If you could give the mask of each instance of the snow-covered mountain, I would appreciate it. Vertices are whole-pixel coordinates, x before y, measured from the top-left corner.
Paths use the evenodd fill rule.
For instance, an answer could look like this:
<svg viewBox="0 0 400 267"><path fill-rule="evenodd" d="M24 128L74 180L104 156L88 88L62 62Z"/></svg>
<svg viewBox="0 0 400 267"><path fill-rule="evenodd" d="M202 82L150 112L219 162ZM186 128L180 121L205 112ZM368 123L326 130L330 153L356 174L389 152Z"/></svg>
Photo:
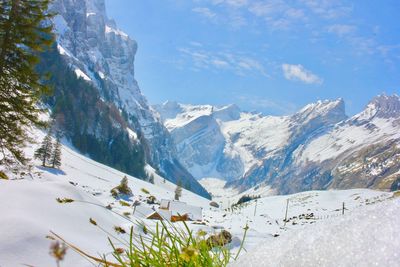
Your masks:
<svg viewBox="0 0 400 267"><path fill-rule="evenodd" d="M254 167L262 164L263 158L271 158L289 144L307 133L326 124L335 123L345 118L343 100L320 102L314 104L310 104L294 115L281 117L241 112L237 106L233 105L222 107L184 105L172 102L167 102L154 108L160 113L165 125L172 135L177 144L179 156L183 164L193 173L196 178L211 177L223 178L227 180L236 180L242 177Z"/></svg>
<svg viewBox="0 0 400 267"><path fill-rule="evenodd" d="M240 110L234 105L220 108L216 108L208 105L202 106L181 105L174 102L166 102L163 106L154 106L159 112L165 123L165 125L172 135L177 146L179 157L182 163L196 178L209 177L227 177L237 178L243 171L244 167L242 162L235 151L228 153L227 148L226 137L221 129L220 123L234 120L240 118Z"/></svg>
<svg viewBox="0 0 400 267"><path fill-rule="evenodd" d="M322 132L317 134L296 149L292 157L298 169L306 169L316 172L315 179L319 186L333 188L347 188L362 187L397 190L400 182L400 97L396 95L391 96L381 95L374 98L363 111L348 119L333 126L324 128ZM298 176L306 173L294 175L291 182L298 183L297 179L302 179ZM317 182L317 178L327 178ZM311 175L306 177L310 179Z"/></svg>
<svg viewBox="0 0 400 267"><path fill-rule="evenodd" d="M182 105L171 101L155 107L160 113L165 125L171 133L178 147L179 158L186 168L191 171L196 178L211 177L222 178L229 181L227 185L237 187L243 190L261 184L272 187L278 193L290 193L314 189L366 187L396 190L400 177L400 99L398 95L388 96L383 95L374 98L362 112L350 118L346 117L344 101L340 99L332 101L320 101L306 106L298 112L290 116L264 116L257 114L242 112L234 105L222 107Z"/></svg>
<svg viewBox="0 0 400 267"><path fill-rule="evenodd" d="M138 44L126 34L117 28L116 23L107 17L104 0L55 0L51 8L57 14L54 19L55 29L57 36L57 49L68 63L77 76L96 88L100 94L102 101L116 106L121 116L117 120L116 124L121 120L125 120L128 125L123 131L142 145L148 163L160 171L170 180L174 182L180 181L183 185L204 196L209 195L184 167L177 161L175 145L169 133L150 106L141 92L135 77L134 62ZM94 124L91 130L96 137L101 137L102 131Z"/></svg>

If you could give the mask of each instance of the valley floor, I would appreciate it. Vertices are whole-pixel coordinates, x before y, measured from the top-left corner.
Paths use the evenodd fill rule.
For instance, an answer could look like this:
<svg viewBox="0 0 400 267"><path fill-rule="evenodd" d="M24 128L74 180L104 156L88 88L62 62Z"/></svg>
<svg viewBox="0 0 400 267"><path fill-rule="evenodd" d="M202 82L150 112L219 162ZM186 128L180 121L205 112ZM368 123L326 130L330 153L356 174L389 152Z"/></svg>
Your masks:
<svg viewBox="0 0 400 267"><path fill-rule="evenodd" d="M262 187L239 194L233 190L223 190L224 182L212 179L208 179L201 182L215 196L213 200L220 204L220 208L211 207L208 200L184 190L181 201L203 208L204 225L189 223L189 227L195 231L201 229L209 233L219 232L222 227L232 233L234 239L230 245L233 254L238 251L243 235L245 225L249 227L244 244L244 251L236 265L241 266L342 266L374 266L378 265L397 266L400 246L398 237L400 233L400 198L394 198L392 193L361 189L334 191L314 191L285 196L273 196L271 189ZM129 184L132 189L134 196L127 201L131 204L135 201L141 202L133 215L133 207L127 207L111 196L110 190L117 185L125 174L91 160L79 154L64 144L62 171L35 166L31 174L21 177L8 173L12 180L0 180L0 267L22 266L26 264L36 266L56 266L54 260L49 254L50 240L45 237L53 231L92 255L102 255L113 251L106 240L109 235L90 224L89 219L92 218L108 232L117 235L113 227L118 226L128 230L132 224L123 217L143 222L151 227L155 222L145 218L158 206L146 203L147 196L153 195L157 200L173 198L175 186L159 176L148 166L147 171L155 176L153 184L128 176ZM92 266L89 262L69 249L61 266ZM260 195L261 198L230 208L243 194ZM78 201L68 204L59 204L55 198L73 198ZM116 214L96 205L105 206L109 205ZM122 234L117 237L127 240L130 235ZM43 137L43 133L37 132L38 141ZM32 156L33 147L26 152ZM140 233L142 230L136 227L134 232ZM287 220L284 221L287 206Z"/></svg>

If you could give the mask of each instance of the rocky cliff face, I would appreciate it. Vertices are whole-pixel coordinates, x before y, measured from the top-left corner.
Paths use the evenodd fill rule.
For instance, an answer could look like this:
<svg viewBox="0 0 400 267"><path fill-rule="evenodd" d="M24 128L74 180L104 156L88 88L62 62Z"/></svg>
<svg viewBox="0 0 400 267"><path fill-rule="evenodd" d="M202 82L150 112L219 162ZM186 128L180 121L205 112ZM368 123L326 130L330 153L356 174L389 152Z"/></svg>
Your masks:
<svg viewBox="0 0 400 267"><path fill-rule="evenodd" d="M379 96L372 100L365 110L351 118L346 117L343 99L332 101L321 101L308 105L292 116L278 117L236 112L228 113L234 115L221 119L216 115L222 110L229 110L229 107L219 108L208 106L192 106L167 103L156 108L164 116L163 121L178 144L178 154L184 165L195 173L195 177L200 178L209 176L223 178L229 181L227 185L245 189L261 184L272 187L278 193L292 193L307 190L318 189L364 187L372 188L393 189L400 176L400 170L398 150L400 146L400 98L396 96ZM174 111L170 111L173 105Z"/></svg>
<svg viewBox="0 0 400 267"><path fill-rule="evenodd" d="M114 21L107 18L104 0L56 0L50 8L58 14L54 19L59 53L63 56L77 75L98 89L102 97L103 101L113 103L117 106L129 126L127 130L129 133L140 137L140 141L145 148L147 162L160 171L170 180L174 182L180 181L196 192L208 197L208 194L193 178L180 163L176 156L176 149L173 141L169 133L147 102L146 98L142 94L134 75L134 62L138 44L126 34L118 29Z"/></svg>
<svg viewBox="0 0 400 267"><path fill-rule="evenodd" d="M217 177L221 178L232 179L240 177L243 170L243 165L238 155L235 154L225 153L228 143L221 127L222 122L234 120L240 118L240 111L238 107L234 105L220 108L213 107L208 105L200 106L182 105L175 102L168 101L162 105L155 106L155 109L159 112L172 136L177 146L179 158L183 164L196 178L209 177Z"/></svg>
<svg viewBox="0 0 400 267"><path fill-rule="evenodd" d="M369 188L389 189L398 188L394 185L400 177L400 156L399 152L400 144L400 99L398 95L388 96L382 95L374 98L362 112L331 127L324 128L322 132L298 147L293 156L293 162L298 171L285 180L295 188L307 188L338 188L342 189L358 187ZM303 181L310 181L307 185Z"/></svg>

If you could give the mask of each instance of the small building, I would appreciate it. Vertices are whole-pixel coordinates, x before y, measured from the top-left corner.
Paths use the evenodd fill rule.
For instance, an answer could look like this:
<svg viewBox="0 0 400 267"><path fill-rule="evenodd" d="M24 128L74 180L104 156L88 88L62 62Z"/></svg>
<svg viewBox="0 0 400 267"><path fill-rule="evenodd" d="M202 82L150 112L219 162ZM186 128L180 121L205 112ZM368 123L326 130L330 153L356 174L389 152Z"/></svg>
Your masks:
<svg viewBox="0 0 400 267"><path fill-rule="evenodd" d="M155 211L154 211L146 217L147 219L158 220L162 220L166 219L167 220L171 220L171 212L167 210L163 210L159 209Z"/></svg>
<svg viewBox="0 0 400 267"><path fill-rule="evenodd" d="M171 200L161 200L160 204L159 209L151 213L146 219L153 219L160 220L165 219L169 220L173 222L178 221L202 221L202 208L197 206L189 205L184 202L177 201Z"/></svg>

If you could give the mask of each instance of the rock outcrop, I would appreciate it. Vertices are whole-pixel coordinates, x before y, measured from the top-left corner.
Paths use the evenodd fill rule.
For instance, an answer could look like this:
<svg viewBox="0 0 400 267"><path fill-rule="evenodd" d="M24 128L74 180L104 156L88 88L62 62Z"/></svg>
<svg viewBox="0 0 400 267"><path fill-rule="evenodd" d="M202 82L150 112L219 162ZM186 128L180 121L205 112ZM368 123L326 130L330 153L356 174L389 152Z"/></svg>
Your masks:
<svg viewBox="0 0 400 267"><path fill-rule="evenodd" d="M63 56L77 76L83 79L98 89L103 101L113 103L119 110L128 124L127 132L132 136L138 137L145 150L146 162L156 168L169 180L173 182L181 181L182 185L201 195L209 197L209 195L185 168L181 164L176 156L176 147L169 133L156 114L149 105L146 99L141 92L135 77L135 70L134 63L137 50L137 43L117 27L115 22L107 17L104 0L55 0L51 8L56 14L54 21L59 53Z"/></svg>

